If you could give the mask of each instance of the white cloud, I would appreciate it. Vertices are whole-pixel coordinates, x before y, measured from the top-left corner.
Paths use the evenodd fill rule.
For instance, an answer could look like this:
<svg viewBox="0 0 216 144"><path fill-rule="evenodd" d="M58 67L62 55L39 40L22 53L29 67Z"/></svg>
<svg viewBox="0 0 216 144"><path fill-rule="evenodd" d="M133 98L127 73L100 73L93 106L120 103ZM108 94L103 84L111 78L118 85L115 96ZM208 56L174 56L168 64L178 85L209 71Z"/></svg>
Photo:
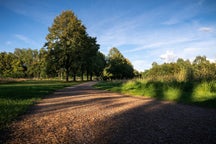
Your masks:
<svg viewBox="0 0 216 144"><path fill-rule="evenodd" d="M174 62L175 61L177 57L176 56L173 52L174 51L166 51L166 53L161 55L160 56L161 59L165 61L163 62Z"/></svg>
<svg viewBox="0 0 216 144"><path fill-rule="evenodd" d="M213 28L209 27L201 27L197 30L204 32L213 32L215 30Z"/></svg>
<svg viewBox="0 0 216 144"><path fill-rule="evenodd" d="M151 66L151 64L144 60L135 60L133 61L132 61L134 68L139 71L143 71L150 68Z"/></svg>

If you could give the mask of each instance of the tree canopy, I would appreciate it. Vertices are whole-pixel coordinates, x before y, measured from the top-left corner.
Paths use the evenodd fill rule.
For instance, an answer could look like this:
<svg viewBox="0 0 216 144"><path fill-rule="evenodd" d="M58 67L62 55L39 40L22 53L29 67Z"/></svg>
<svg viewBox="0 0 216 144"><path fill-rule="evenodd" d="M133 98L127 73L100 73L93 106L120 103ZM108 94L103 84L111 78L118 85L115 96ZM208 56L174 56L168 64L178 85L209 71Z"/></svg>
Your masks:
<svg viewBox="0 0 216 144"><path fill-rule="evenodd" d="M134 75L134 70L132 65L130 61L123 56L118 49L114 47L115 48L110 49L107 60L107 66L105 70L107 75L113 79L125 79L132 78Z"/></svg>
<svg viewBox="0 0 216 144"><path fill-rule="evenodd" d="M49 29L49 33L46 38L47 42L46 44L48 51L48 56L52 59L51 63L53 64L51 65L58 65L55 67L58 72L61 68L62 69L66 72L66 81L68 81L69 73L71 71L77 69L80 56L80 54L82 51L82 47L84 47L84 41L87 35L85 29L86 29L84 25L82 25L81 21L78 19L72 11L63 11L60 15L55 18L53 24Z"/></svg>

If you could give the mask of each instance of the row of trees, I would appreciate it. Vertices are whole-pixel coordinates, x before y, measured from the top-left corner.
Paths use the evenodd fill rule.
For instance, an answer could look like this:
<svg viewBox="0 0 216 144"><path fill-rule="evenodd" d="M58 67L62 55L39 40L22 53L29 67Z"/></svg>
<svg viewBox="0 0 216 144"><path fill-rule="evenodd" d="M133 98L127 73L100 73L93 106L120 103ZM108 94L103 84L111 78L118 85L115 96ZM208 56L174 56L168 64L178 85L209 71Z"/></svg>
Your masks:
<svg viewBox="0 0 216 144"><path fill-rule="evenodd" d="M24 78L46 78L57 77L66 78L66 71L64 68L57 64L62 57L58 54L55 56L49 53L49 50L42 48L40 50L24 49L16 48L13 53L1 52L0 55L0 77ZM92 79L93 75L99 78L104 79L126 79L134 77L134 70L132 65L129 60L124 57L117 48L112 48L107 56L97 50L96 54L90 58L88 54L86 54L86 59L75 61L70 65L74 66L77 65L76 70L69 71L68 75L73 75L74 77L74 72L76 72L75 76L79 76L83 81L83 76L86 75L86 76L90 75L89 79Z"/></svg>
<svg viewBox="0 0 216 144"><path fill-rule="evenodd" d="M11 53L1 52L0 55L0 77L11 77L16 78L33 77L37 78L46 76L46 61L45 56L46 58L47 53L45 49L41 49L40 51L36 50L28 49L22 49L16 48L14 52L15 53Z"/></svg>
<svg viewBox="0 0 216 144"><path fill-rule="evenodd" d="M99 50L99 44L97 44L96 38L89 36L84 25L82 23L75 15L72 11L63 11L60 15L55 18L52 26L48 28L49 32L46 38L47 42L45 43L44 47L39 50L25 49L15 49L14 53L8 53L4 52L0 53L0 77L15 77L17 78L22 77L35 78L58 77L56 76L65 77L66 82L67 80L68 82L70 74L75 82L76 76L79 75L83 81L85 74L88 79L92 80L92 76L102 77L105 79L116 79L131 78L134 76L133 72L134 70L132 65L129 60L124 57L118 50L117 48L112 48L108 56L106 58Z"/></svg>
<svg viewBox="0 0 216 144"><path fill-rule="evenodd" d="M108 65L108 69L105 69L105 73L111 78L131 78L133 74L133 68L130 62L126 59L123 56L116 48L111 49L107 59L106 60L104 55L97 50L99 50L99 46L96 41L96 38L92 37L87 34L85 26L81 22L74 14L72 11L63 11L62 14L56 17L53 24L49 29L49 33L46 38L47 42L45 45L48 51L48 56L47 54L48 59L47 63L51 74L57 72L62 72L66 74L66 81L68 81L69 75L72 74L74 82L78 73L80 73L82 81L85 73L88 79L89 74L91 81L93 74L98 77L103 75L104 68Z"/></svg>
<svg viewBox="0 0 216 144"><path fill-rule="evenodd" d="M150 80L169 81L177 81L181 82L194 81L203 81L203 80L207 81L211 80L216 79L216 63L212 63L204 56L198 56L193 60L193 62L188 61L190 60L184 60L180 58L175 62L171 63L165 63L160 65L155 62L152 64L152 68L148 70L147 70L142 74L143 78L150 79Z"/></svg>

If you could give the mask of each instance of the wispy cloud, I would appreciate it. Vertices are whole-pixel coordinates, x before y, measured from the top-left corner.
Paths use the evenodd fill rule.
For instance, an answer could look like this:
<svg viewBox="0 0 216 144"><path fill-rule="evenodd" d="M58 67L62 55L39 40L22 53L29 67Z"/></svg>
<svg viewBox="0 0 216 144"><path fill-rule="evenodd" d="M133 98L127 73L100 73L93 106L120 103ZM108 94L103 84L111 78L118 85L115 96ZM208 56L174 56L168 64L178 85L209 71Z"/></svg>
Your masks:
<svg viewBox="0 0 216 144"><path fill-rule="evenodd" d="M213 28L209 27L201 27L197 30L204 32L213 32L215 30Z"/></svg>
<svg viewBox="0 0 216 144"><path fill-rule="evenodd" d="M200 11L199 11L203 3L203 0L200 0L195 2L187 1L191 3L181 3L181 1L176 1L176 2L173 8L177 9L178 7L179 9L178 5L182 5L182 9L180 10L175 11L175 13L171 13L167 15L171 15L163 22L162 23L162 24L167 25L172 25L180 23L190 19L197 15Z"/></svg>
<svg viewBox="0 0 216 144"><path fill-rule="evenodd" d="M28 37L20 34L14 34L15 37L20 40L26 43L26 44L35 45L36 45L36 42Z"/></svg>
<svg viewBox="0 0 216 144"><path fill-rule="evenodd" d="M179 37L171 39L168 37L164 39L161 39L161 41L157 41L157 39L156 39L153 41L147 44L143 44L142 46L142 43L139 47L132 49L123 51L127 53L130 52L136 52L149 49L153 49L153 48L157 49L161 47L169 46L170 47L171 45L175 45L188 42L194 41L196 39L189 37L183 38Z"/></svg>
<svg viewBox="0 0 216 144"><path fill-rule="evenodd" d="M18 1L14 0L16 1L4 1L4 3L2 3L3 6L16 13L20 15L22 15L28 17L33 20L46 25L50 25L50 23L54 17L55 15L56 17L57 12L54 13L53 11L47 11L47 8L50 8L50 3L48 3L44 1L36 1L22 0Z"/></svg>

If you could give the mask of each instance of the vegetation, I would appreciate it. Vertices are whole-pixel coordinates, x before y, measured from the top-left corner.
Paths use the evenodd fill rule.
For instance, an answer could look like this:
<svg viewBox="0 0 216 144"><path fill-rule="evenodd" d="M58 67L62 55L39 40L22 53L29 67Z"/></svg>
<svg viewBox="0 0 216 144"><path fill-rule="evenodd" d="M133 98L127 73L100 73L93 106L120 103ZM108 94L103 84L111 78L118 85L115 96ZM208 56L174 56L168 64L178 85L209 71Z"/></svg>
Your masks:
<svg viewBox="0 0 216 144"><path fill-rule="evenodd" d="M188 60L179 59L174 63L165 63L160 65L154 62L152 65L152 68L142 73L142 78L138 79L130 80L126 82L122 82L116 81L112 82L102 82L96 85L97 88L111 90L111 91L120 92L128 94L143 96L147 96L164 100L169 100L189 104L194 104L207 107L211 107L216 108L216 63L212 63L207 60L205 56L197 56L192 63Z"/></svg>
<svg viewBox="0 0 216 144"><path fill-rule="evenodd" d="M75 81L78 70L80 68L83 76L84 71L86 71L90 73L93 73L93 58L97 56L97 52L99 48L99 46L96 42L96 38L93 38L87 35L85 26L83 25L82 24L80 20L78 20L74 13L71 11L64 11L61 15L57 16L54 20L52 27L49 28L49 33L46 38L47 40L46 46L48 50L48 56L49 69L56 72L61 71L65 72L66 76L66 81L68 81L70 72L71 72L73 76L73 80Z"/></svg>
<svg viewBox="0 0 216 144"><path fill-rule="evenodd" d="M130 79L134 77L134 70L132 65L130 61L123 56L118 49L114 47L115 48L110 49L107 59L107 65L104 70L104 78L105 80L110 78L111 79Z"/></svg>
<svg viewBox="0 0 216 144"><path fill-rule="evenodd" d="M216 81L206 82L161 82L140 80L136 79L138 80L132 80L125 82L117 82L113 81L107 82L101 82L95 85L96 88L110 90L110 91L119 92L126 94L129 94L137 96L145 96L159 99L163 100L167 100L174 101L186 104L192 104L206 107L215 108L216 108Z"/></svg>
<svg viewBox="0 0 216 144"><path fill-rule="evenodd" d="M29 48L25 49L16 48L14 53L0 52L0 78L5 78L9 77L14 78L36 78L40 79L57 77L64 78L68 82L70 75L76 82L76 76L80 76L82 81L85 74L88 80L92 80L93 75L100 79L126 79L134 77L133 71L133 67L129 60L127 59L119 52L117 48L112 48L107 58L99 51L99 46L95 37L92 37L87 34L85 26L82 23L75 15L73 12L68 10L69 11L64 11L58 16L54 20L52 26L48 28L49 32L46 37L47 42L45 43L44 47L39 50L33 50Z"/></svg>
<svg viewBox="0 0 216 144"><path fill-rule="evenodd" d="M152 81L166 81L189 82L199 81L199 82L203 81L207 81L216 80L216 63L212 63L204 56L198 56L193 60L195 61L191 62L188 60L178 59L177 62L173 63L166 63L159 65L158 64L154 62L152 65L152 68L142 73L142 77L145 79Z"/></svg>
<svg viewBox="0 0 216 144"><path fill-rule="evenodd" d="M3 84L0 84L0 129L6 126L8 123L19 115L26 111L28 107L38 100L46 95L47 95L58 89L76 84L78 83L67 83L60 81L49 80L45 81L39 81L41 80L37 81L31 81L11 82Z"/></svg>

